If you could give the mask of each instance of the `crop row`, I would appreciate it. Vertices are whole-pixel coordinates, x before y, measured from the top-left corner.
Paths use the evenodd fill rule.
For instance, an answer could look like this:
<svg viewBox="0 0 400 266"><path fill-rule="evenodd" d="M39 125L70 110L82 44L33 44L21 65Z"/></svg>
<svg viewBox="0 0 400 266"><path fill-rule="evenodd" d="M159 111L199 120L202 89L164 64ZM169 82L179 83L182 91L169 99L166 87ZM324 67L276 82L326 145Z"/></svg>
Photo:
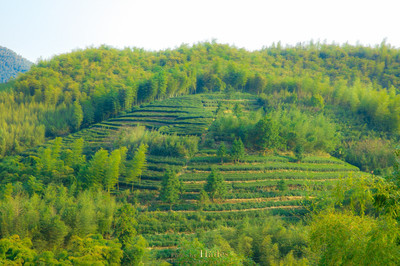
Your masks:
<svg viewBox="0 0 400 266"><path fill-rule="evenodd" d="M290 179L317 180L336 179L341 177L346 176L350 173L346 172L341 172L337 171L333 172L312 172L284 171L280 172L258 172L254 173L244 172L245 173L237 172L222 172L220 173L226 181L240 181L257 180ZM180 176L182 181L199 181L206 180L209 174L208 172L186 172ZM366 173L359 172L355 172L352 176L359 176Z"/></svg>
<svg viewBox="0 0 400 266"><path fill-rule="evenodd" d="M189 170L212 171L210 170L215 169L221 171L257 171L280 170L288 170L311 171L320 171L324 172L339 171L360 171L357 167L350 165L344 165L332 164L330 165L326 164L294 163L290 163L272 162L267 164L258 164L254 165L250 164L244 164L222 165L192 165L187 168Z"/></svg>
<svg viewBox="0 0 400 266"><path fill-rule="evenodd" d="M300 200L290 200L286 201L272 201L250 202L224 203L212 204L202 207L203 211L229 211L238 210L255 209L259 209L269 207L294 206L299 206L302 202ZM199 210L200 206L199 204L187 203L179 203L181 204L172 205L172 209L169 205L159 205L161 204L149 206L146 210L149 211L156 211L154 210L166 211L170 210L177 211L195 211Z"/></svg>
<svg viewBox="0 0 400 266"><path fill-rule="evenodd" d="M139 212L137 229L140 234L155 234L169 232L197 232L200 230L211 230L222 226L235 226L242 223L246 216L252 224L261 224L264 220L273 215L288 219L298 219L298 217L307 213L307 209L280 209L261 210L234 211L232 212L165 212L161 211L153 212Z"/></svg>
<svg viewBox="0 0 400 266"><path fill-rule="evenodd" d="M164 117L118 117L120 118L116 118L108 120L110 122L144 122L151 123L156 122L154 123L173 124L207 124L211 122L210 118L193 118L189 117L189 118L174 119L170 119L170 117L166 117L169 119L164 119Z"/></svg>
<svg viewBox="0 0 400 266"><path fill-rule="evenodd" d="M246 182L228 183L227 186L228 190L233 189L231 190L244 189L250 191L276 191L279 181L275 180L262 180L264 181L252 182ZM306 189L307 188L320 189L322 190L328 186L332 186L338 181L334 180L317 181L307 180L287 180L285 182L288 187L288 190L296 190L300 188ZM147 179L141 181L140 184L134 186L140 189L144 189L161 190L161 182ZM184 190L187 192L199 192L204 187L204 183L184 183Z"/></svg>
<svg viewBox="0 0 400 266"><path fill-rule="evenodd" d="M160 164L177 165L186 165L187 161L187 160L182 158L172 157L156 156L148 155L146 158L148 162L156 164Z"/></svg>
<svg viewBox="0 0 400 266"><path fill-rule="evenodd" d="M278 180L262 180L264 181L252 182L243 182L231 183L227 184L228 189L230 188L235 190L236 189L247 188L245 189L252 188L258 188L264 191L270 191L275 189L279 182ZM310 187L319 187L330 186L336 183L338 181L334 180L330 181L330 180L323 181L301 180L288 180L284 182L289 186L289 190L299 187L305 188ZM195 184L190 183L186 183L184 186L185 191L192 192L199 192L203 188L204 184L195 183ZM158 186L157 182L153 182L151 185L155 187Z"/></svg>
<svg viewBox="0 0 400 266"><path fill-rule="evenodd" d="M277 191L259 191L249 192L245 190L241 189L235 189L235 191L231 193L227 193L225 197L226 200L233 199L241 199L264 198L269 198L285 196L309 196L310 192L303 190L288 190L283 192ZM199 193L186 193L182 195L182 199L185 200L198 200L199 198ZM314 196L320 193L317 191L313 191L312 194Z"/></svg>
<svg viewBox="0 0 400 266"><path fill-rule="evenodd" d="M248 155L240 161L244 163L270 162L295 162L295 158L290 157L286 156L266 156ZM302 160L302 163L323 164L338 164L347 165L346 163L335 158L329 158L311 157L307 157ZM198 156L191 159L191 163L196 164L205 163L209 164L210 163L220 163L222 158L207 156ZM223 162L233 162L233 159L227 157L223 159Z"/></svg>

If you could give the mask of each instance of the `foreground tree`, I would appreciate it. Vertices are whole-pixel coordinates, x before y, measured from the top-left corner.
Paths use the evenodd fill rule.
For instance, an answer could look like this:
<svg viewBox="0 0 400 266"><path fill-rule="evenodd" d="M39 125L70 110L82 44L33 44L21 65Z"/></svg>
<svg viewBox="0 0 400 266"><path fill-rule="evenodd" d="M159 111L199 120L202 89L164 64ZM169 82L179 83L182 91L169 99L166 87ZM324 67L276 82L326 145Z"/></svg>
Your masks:
<svg viewBox="0 0 400 266"><path fill-rule="evenodd" d="M317 256L319 265L400 265L400 249L398 245L399 229L397 222L390 219L376 219L368 216L364 217L357 216L350 213L341 213L328 211L320 214L313 219L310 230L310 243L312 252Z"/></svg>

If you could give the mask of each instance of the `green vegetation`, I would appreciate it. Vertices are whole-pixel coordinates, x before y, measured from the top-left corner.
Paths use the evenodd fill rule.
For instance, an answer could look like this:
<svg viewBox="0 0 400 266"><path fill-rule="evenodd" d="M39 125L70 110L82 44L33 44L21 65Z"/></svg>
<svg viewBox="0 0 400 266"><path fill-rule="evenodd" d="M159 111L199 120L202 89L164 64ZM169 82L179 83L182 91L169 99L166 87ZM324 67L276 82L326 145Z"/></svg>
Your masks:
<svg viewBox="0 0 400 266"><path fill-rule="evenodd" d="M223 199L225 196L226 192L226 188L224 180L222 176L217 172L213 169L210 174L207 178L207 182L204 188L204 191L208 192L213 202L216 199Z"/></svg>
<svg viewBox="0 0 400 266"><path fill-rule="evenodd" d="M18 74L23 73L28 71L32 65L32 63L26 59L16 54L16 53L9 49L0 46L0 83L4 83L8 81L13 78L17 78ZM0 86L0 91L2 90Z"/></svg>
<svg viewBox="0 0 400 266"><path fill-rule="evenodd" d="M184 45L174 50L150 52L139 49L116 50L105 46L78 51L38 63L28 72L0 88L0 170L0 264L87 265L92 264L117 265L214 263L240 265L298 265L352 264L399 265L399 152L394 152L399 138L399 51L383 43L377 48L312 44L283 48L279 45L252 52L214 43L201 43L190 47Z"/></svg>

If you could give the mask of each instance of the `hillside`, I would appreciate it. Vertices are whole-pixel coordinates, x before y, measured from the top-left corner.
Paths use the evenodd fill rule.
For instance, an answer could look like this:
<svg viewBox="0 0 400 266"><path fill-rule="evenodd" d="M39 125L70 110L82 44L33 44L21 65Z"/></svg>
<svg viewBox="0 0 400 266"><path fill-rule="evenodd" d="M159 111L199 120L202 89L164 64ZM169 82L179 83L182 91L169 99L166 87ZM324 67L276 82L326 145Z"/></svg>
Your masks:
<svg viewBox="0 0 400 266"><path fill-rule="evenodd" d="M0 119L0 126L3 133L0 145L0 156L15 154L44 142L46 138L66 135L127 111L138 104L179 95L207 92L249 92L260 96L266 108L272 110L282 106L294 105L302 109L321 111L336 122L342 130L342 144L338 146L335 154L367 171L388 172L393 160L390 156L397 140L400 123L400 99L398 95L400 55L398 50L384 43L380 47L342 46L313 43L291 47L273 46L260 51L249 52L242 49L214 43L200 43L192 47L182 46L174 50L150 52L139 49L118 50L106 46L77 51L40 62L12 84L12 91L0 94L0 111L5 114ZM371 146L377 148L384 160L373 159ZM367 153L363 158L360 152Z"/></svg>
<svg viewBox="0 0 400 266"><path fill-rule="evenodd" d="M17 77L18 74L23 73L28 71L32 65L32 62L31 62L17 54L11 50L0 46L0 83L4 83L13 78Z"/></svg>
<svg viewBox="0 0 400 266"><path fill-rule="evenodd" d="M230 100L223 94L199 94L189 96L183 96L142 105L123 115L108 120L63 138L61 146L72 149L78 139L83 139L85 144L83 151L86 156L93 159L103 149L107 149L110 153L123 145L128 148L127 158L134 160L133 152L144 140L148 145L147 166L138 179L129 181L127 176L119 178L118 184L112 186L111 191L116 194L134 189L134 193L128 197L128 202L135 204L139 212L137 229L148 241L151 251L151 256L158 259L173 261L178 244L185 238L192 238L201 232L205 234L217 229L222 225L233 227L240 225L245 217L250 218L250 225L258 225L273 214L287 221L296 221L309 212L306 201L323 195L327 189L333 188L339 181L350 175L354 178L364 175L355 167L328 155L307 155L299 162L293 154L271 154L263 155L253 151L241 158L239 162L235 162L228 154L221 158L217 154L217 147L223 142L216 140L211 131L217 117L217 109L221 102L232 107L239 103L244 113L257 112L262 106L255 96L248 94L238 94ZM199 148L189 152L190 147L185 144L186 152L175 148L173 143L169 146L152 139L150 131L144 129L167 134L178 134L178 138L186 139L190 136L195 138L200 137ZM173 170L183 185L183 193L180 198L172 203L165 203L160 197L166 172ZM203 200L201 194L212 171L216 171L222 176L228 193L223 198ZM25 156L37 156L41 159L44 153L36 148L26 153ZM76 172L76 178L85 184L87 178ZM53 149L54 140L41 148ZM228 137L223 140L230 146ZM162 142L169 141L167 136Z"/></svg>
<svg viewBox="0 0 400 266"><path fill-rule="evenodd" d="M384 43L376 48L312 44L284 48L276 46L253 52L215 43L201 43L190 47L183 45L177 49L153 52L136 49L117 50L106 46L77 51L40 62L0 91L0 169L0 264L107 265L193 265L197 263L223 265L333 265L338 261L351 265L398 265L400 261L399 193L400 189L400 152L395 147L399 140L400 116L399 76L400 51Z"/></svg>

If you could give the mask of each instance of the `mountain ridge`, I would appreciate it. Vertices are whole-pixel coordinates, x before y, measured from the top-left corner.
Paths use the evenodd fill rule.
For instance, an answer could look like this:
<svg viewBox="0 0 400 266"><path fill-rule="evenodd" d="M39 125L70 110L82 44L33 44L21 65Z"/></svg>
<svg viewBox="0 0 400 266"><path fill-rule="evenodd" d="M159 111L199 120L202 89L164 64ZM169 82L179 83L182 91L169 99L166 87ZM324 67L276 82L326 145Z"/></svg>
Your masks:
<svg viewBox="0 0 400 266"><path fill-rule="evenodd" d="M0 46L0 83L5 83L11 79L16 77L20 73L24 73L28 71L33 64L33 63L28 60L10 49L2 46Z"/></svg>

